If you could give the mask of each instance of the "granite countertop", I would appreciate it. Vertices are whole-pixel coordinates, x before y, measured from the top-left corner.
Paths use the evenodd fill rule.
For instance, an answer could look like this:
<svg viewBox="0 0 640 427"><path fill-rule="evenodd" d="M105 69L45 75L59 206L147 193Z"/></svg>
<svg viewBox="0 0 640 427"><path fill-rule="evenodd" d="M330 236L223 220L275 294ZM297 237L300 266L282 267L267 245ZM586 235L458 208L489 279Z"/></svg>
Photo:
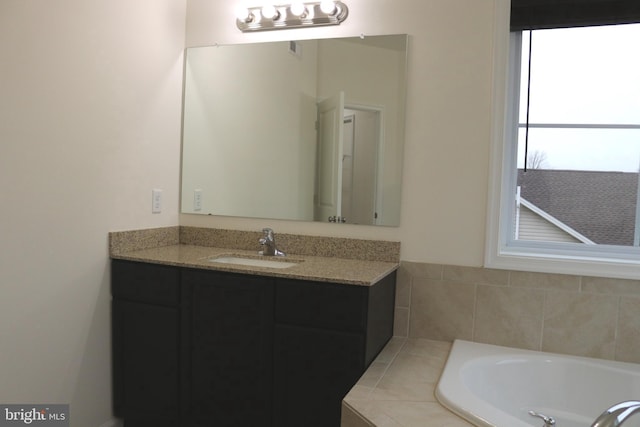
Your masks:
<svg viewBox="0 0 640 427"><path fill-rule="evenodd" d="M343 400L341 427L473 427L473 425L442 406L435 398L435 390L453 343L423 339L400 337L393 337L373 362L364 374Z"/></svg>
<svg viewBox="0 0 640 427"><path fill-rule="evenodd" d="M254 251L193 245L176 244L152 248L111 254L111 259L118 259L193 268L267 276L365 286L370 286L398 268L399 263L389 262L302 255L292 255L284 257L261 257ZM231 255L251 258L290 261L296 262L297 265L282 269L242 265L216 263L209 260L213 258Z"/></svg>

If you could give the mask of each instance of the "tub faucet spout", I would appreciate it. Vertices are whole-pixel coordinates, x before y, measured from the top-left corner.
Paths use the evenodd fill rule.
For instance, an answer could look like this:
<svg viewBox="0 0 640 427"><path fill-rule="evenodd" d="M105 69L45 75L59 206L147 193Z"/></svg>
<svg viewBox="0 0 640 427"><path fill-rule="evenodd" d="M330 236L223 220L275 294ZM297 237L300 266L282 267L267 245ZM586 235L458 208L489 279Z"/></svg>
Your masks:
<svg viewBox="0 0 640 427"><path fill-rule="evenodd" d="M617 427L621 425L632 415L640 412L640 401L626 401L614 405L602 413L594 422L590 427Z"/></svg>

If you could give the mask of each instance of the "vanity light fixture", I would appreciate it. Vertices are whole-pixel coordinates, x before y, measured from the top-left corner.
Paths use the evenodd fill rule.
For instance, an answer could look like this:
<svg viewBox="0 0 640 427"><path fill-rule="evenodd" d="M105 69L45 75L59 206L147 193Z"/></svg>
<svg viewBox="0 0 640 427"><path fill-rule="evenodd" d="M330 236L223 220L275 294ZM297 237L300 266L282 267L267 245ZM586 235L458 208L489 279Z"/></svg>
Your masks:
<svg viewBox="0 0 640 427"><path fill-rule="evenodd" d="M245 32L278 29L297 28L330 25L338 25L348 17L348 7L340 1L328 0L318 2L304 2L296 1L289 5L269 5L258 7L241 8L237 13L236 25L241 31Z"/></svg>

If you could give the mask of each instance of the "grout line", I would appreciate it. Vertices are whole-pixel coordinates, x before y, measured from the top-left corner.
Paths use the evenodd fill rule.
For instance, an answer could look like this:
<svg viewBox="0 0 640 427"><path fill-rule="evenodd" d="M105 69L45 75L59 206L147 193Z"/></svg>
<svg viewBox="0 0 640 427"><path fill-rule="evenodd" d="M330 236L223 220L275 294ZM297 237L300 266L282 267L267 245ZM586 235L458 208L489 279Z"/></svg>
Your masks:
<svg viewBox="0 0 640 427"><path fill-rule="evenodd" d="M390 367L394 362L397 357L401 352L406 344L409 338L407 337L403 337L403 343L402 343L397 351L386 365L382 373L377 380L372 388L372 391L376 389L377 389L378 385L385 376L387 372Z"/></svg>
<svg viewBox="0 0 640 427"><path fill-rule="evenodd" d="M622 296L618 296L617 306L617 310L615 323L614 334L614 338L613 359L618 361L618 347L619 331L621 311Z"/></svg>
<svg viewBox="0 0 640 427"><path fill-rule="evenodd" d="M473 310L472 315L471 336L471 341L475 341L476 325L477 312L478 296L478 284L474 284L474 295Z"/></svg>
<svg viewBox="0 0 640 427"><path fill-rule="evenodd" d="M409 278L409 303L407 309L407 319L406 332L406 336L408 339L410 335L411 325L411 313L413 293L413 288L414 278L412 274Z"/></svg>
<svg viewBox="0 0 640 427"><path fill-rule="evenodd" d="M544 333L546 309L548 295L548 291L546 288L544 291L541 318L540 334L538 348L539 351L542 351L544 339Z"/></svg>

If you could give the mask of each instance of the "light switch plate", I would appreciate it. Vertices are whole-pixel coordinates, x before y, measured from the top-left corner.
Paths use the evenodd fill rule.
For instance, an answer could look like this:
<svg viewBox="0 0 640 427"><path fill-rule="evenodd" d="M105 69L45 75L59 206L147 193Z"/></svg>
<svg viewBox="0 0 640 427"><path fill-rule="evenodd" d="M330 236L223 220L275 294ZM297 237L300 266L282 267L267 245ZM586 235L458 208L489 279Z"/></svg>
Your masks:
<svg viewBox="0 0 640 427"><path fill-rule="evenodd" d="M202 189L195 189L194 192L194 203L193 207L194 211L201 211L202 209Z"/></svg>
<svg viewBox="0 0 640 427"><path fill-rule="evenodd" d="M160 189L153 189L152 192L152 213L161 213L162 209L162 190Z"/></svg>

